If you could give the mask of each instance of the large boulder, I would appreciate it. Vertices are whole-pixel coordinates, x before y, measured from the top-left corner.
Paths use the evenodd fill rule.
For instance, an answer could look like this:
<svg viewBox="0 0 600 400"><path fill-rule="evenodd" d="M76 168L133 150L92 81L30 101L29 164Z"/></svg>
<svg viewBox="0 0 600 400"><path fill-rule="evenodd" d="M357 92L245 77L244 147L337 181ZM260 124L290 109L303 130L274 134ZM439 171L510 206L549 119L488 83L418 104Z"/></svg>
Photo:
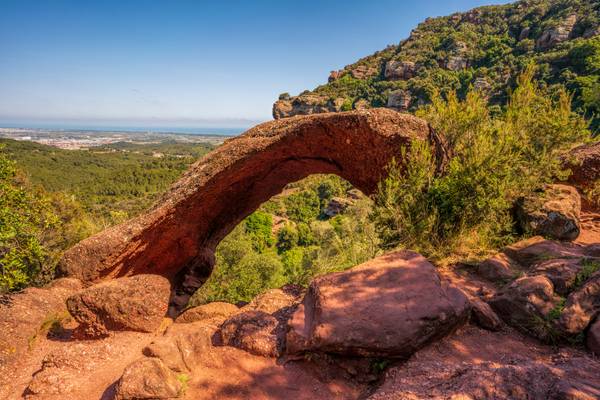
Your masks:
<svg viewBox="0 0 600 400"><path fill-rule="evenodd" d="M496 282L506 282L511 280L518 276L519 272L519 269L515 262L509 258L505 253L499 253L485 260L477 265L477 274L486 279Z"/></svg>
<svg viewBox="0 0 600 400"><path fill-rule="evenodd" d="M115 400L141 400L146 399L150 400L169 399L173 399L179 397L182 391L183 385L176 374L163 364L161 360L156 358L142 358L126 368L117 384Z"/></svg>
<svg viewBox="0 0 600 400"><path fill-rule="evenodd" d="M362 356L408 357L422 346L447 334L465 321L469 311L469 303L463 292L451 286L444 285L432 264L419 254L409 251L398 251L372 260L346 271L322 276L312 281L303 302L293 315L287 337L287 352L291 354L312 351Z"/></svg>
<svg viewBox="0 0 600 400"><path fill-rule="evenodd" d="M412 78L415 76L416 70L415 63L410 61L406 61L390 60L385 65L384 75L387 80L407 80Z"/></svg>
<svg viewBox="0 0 600 400"><path fill-rule="evenodd" d="M543 236L550 239L563 240L574 240L580 235L580 223L581 199L576 189L570 186L557 184L548 185L542 192L535 195L520 199L516 204L515 208L517 219L523 231Z"/></svg>
<svg viewBox="0 0 600 400"><path fill-rule="evenodd" d="M521 266L528 268L537 263L553 259L565 259L580 258L588 256L591 257L599 257L600 253L595 245L583 246L575 243L561 242L551 240L547 240L540 236L534 237L520 241L504 248L502 252Z"/></svg>
<svg viewBox="0 0 600 400"><path fill-rule="evenodd" d="M166 313L170 294L170 284L168 280L158 275L137 275L132 277L120 278L94 285L75 294L67 299L67 307L70 313L80 325L78 329L85 337L102 337L108 335L110 331L120 331L124 330L146 332L153 332L159 327Z"/></svg>

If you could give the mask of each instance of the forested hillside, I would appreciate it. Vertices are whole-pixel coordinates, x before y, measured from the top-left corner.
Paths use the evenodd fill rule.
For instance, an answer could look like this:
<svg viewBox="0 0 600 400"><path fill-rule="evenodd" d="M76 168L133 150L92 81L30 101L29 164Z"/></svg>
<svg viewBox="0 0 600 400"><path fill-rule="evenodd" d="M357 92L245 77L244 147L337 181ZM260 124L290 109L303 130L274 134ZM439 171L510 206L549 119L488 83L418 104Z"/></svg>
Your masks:
<svg viewBox="0 0 600 400"><path fill-rule="evenodd" d="M294 97L284 92L274 105L273 112L275 118L299 114L386 106L403 111L412 111L432 101L438 94L445 95L454 90L463 99L470 86L482 92L496 113L506 103L508 95L516 84L516 78L530 62L537 66L535 78L552 94L559 89L567 89L573 96L572 108L591 119L592 130L597 131L600 125L600 17L600 2L596 0L526 0L506 5L480 7L467 12L436 18L429 18L415 28L407 39L364 58L330 75L328 83Z"/></svg>

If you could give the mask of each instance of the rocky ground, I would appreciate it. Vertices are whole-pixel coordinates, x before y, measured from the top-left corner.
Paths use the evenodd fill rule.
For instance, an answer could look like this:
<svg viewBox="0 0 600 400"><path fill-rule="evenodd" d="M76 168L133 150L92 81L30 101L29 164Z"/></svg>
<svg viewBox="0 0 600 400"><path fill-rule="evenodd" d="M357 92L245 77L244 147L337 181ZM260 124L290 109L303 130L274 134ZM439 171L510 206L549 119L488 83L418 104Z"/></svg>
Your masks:
<svg viewBox="0 0 600 400"><path fill-rule="evenodd" d="M538 235L511 245L489 259L473 264L459 264L440 270L419 254L406 250L389 253L348 270L315 278L306 289L292 287L270 290L242 307L225 303L211 303L189 309L174 318L165 317L172 288L165 276L144 274L84 283L74 278L61 278L44 288L32 288L0 298L0 398L5 399L330 399L580 399L600 399L600 215L591 203L583 205L578 191L566 185L549 185L535 197L519 200L515 212L522 231ZM600 170L600 154L580 162L586 171Z"/></svg>
<svg viewBox="0 0 600 400"><path fill-rule="evenodd" d="M439 272L421 255L407 251L391 253L342 273L329 274L314 280L306 291L292 286L269 291L242 308L226 303L212 303L187 310L174 320L165 317L169 288L165 278L145 275L113 280L83 289L76 279L60 279L44 289L32 288L3 299L1 319L0 399L31 399L289 399L595 399L600 398L600 322L593 320L600 311L600 272L591 272L569 287L570 267L581 274L582 266L600 256L599 236L594 228L600 226L597 215L583 211L580 241L560 242L536 237L509 247L495 257L477 265L459 265Z"/></svg>

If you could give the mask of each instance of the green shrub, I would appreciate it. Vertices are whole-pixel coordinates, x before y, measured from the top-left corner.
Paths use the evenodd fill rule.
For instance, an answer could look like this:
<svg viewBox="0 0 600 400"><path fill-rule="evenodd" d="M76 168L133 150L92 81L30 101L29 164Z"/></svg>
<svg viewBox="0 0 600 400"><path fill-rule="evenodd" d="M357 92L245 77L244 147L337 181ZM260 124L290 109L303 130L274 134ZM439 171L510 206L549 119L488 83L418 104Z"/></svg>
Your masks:
<svg viewBox="0 0 600 400"><path fill-rule="evenodd" d="M463 102L451 93L446 100L437 96L431 105L420 110L418 114L428 120L436 130L445 134L453 156L443 176L436 176L431 148L426 143L414 142L409 150L402 149L399 158L403 164L392 163L389 168L389 176L380 183L372 215L385 248L409 247L440 260L453 254L462 257L479 256L514 239L510 211L514 200L565 174L561 167L558 156L572 146L589 139L590 134L583 119L571 111L569 96L563 92L551 97L532 81L533 71L531 67L518 80L518 86L511 95L503 114L491 117L485 100L476 92L469 92Z"/></svg>

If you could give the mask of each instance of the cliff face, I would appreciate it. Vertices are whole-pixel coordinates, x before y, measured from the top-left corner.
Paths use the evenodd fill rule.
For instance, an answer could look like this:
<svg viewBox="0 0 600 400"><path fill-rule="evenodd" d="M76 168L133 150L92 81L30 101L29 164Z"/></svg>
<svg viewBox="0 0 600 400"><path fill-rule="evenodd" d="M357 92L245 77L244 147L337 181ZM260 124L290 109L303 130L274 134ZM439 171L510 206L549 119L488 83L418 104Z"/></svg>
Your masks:
<svg viewBox="0 0 600 400"><path fill-rule="evenodd" d="M551 89L565 88L573 92L575 108L592 116L600 110L600 99L592 94L600 92L600 2L593 0L530 0L507 5L482 7L444 17L427 19L416 27L407 39L330 74L328 83L294 97L283 93L273 107L273 116L277 119L289 116L386 106L401 111L412 111L431 100L435 94L456 90L460 96L471 86L483 92L492 104L503 104L517 74L531 61L538 66L537 78ZM596 129L600 120L596 118L593 123Z"/></svg>

